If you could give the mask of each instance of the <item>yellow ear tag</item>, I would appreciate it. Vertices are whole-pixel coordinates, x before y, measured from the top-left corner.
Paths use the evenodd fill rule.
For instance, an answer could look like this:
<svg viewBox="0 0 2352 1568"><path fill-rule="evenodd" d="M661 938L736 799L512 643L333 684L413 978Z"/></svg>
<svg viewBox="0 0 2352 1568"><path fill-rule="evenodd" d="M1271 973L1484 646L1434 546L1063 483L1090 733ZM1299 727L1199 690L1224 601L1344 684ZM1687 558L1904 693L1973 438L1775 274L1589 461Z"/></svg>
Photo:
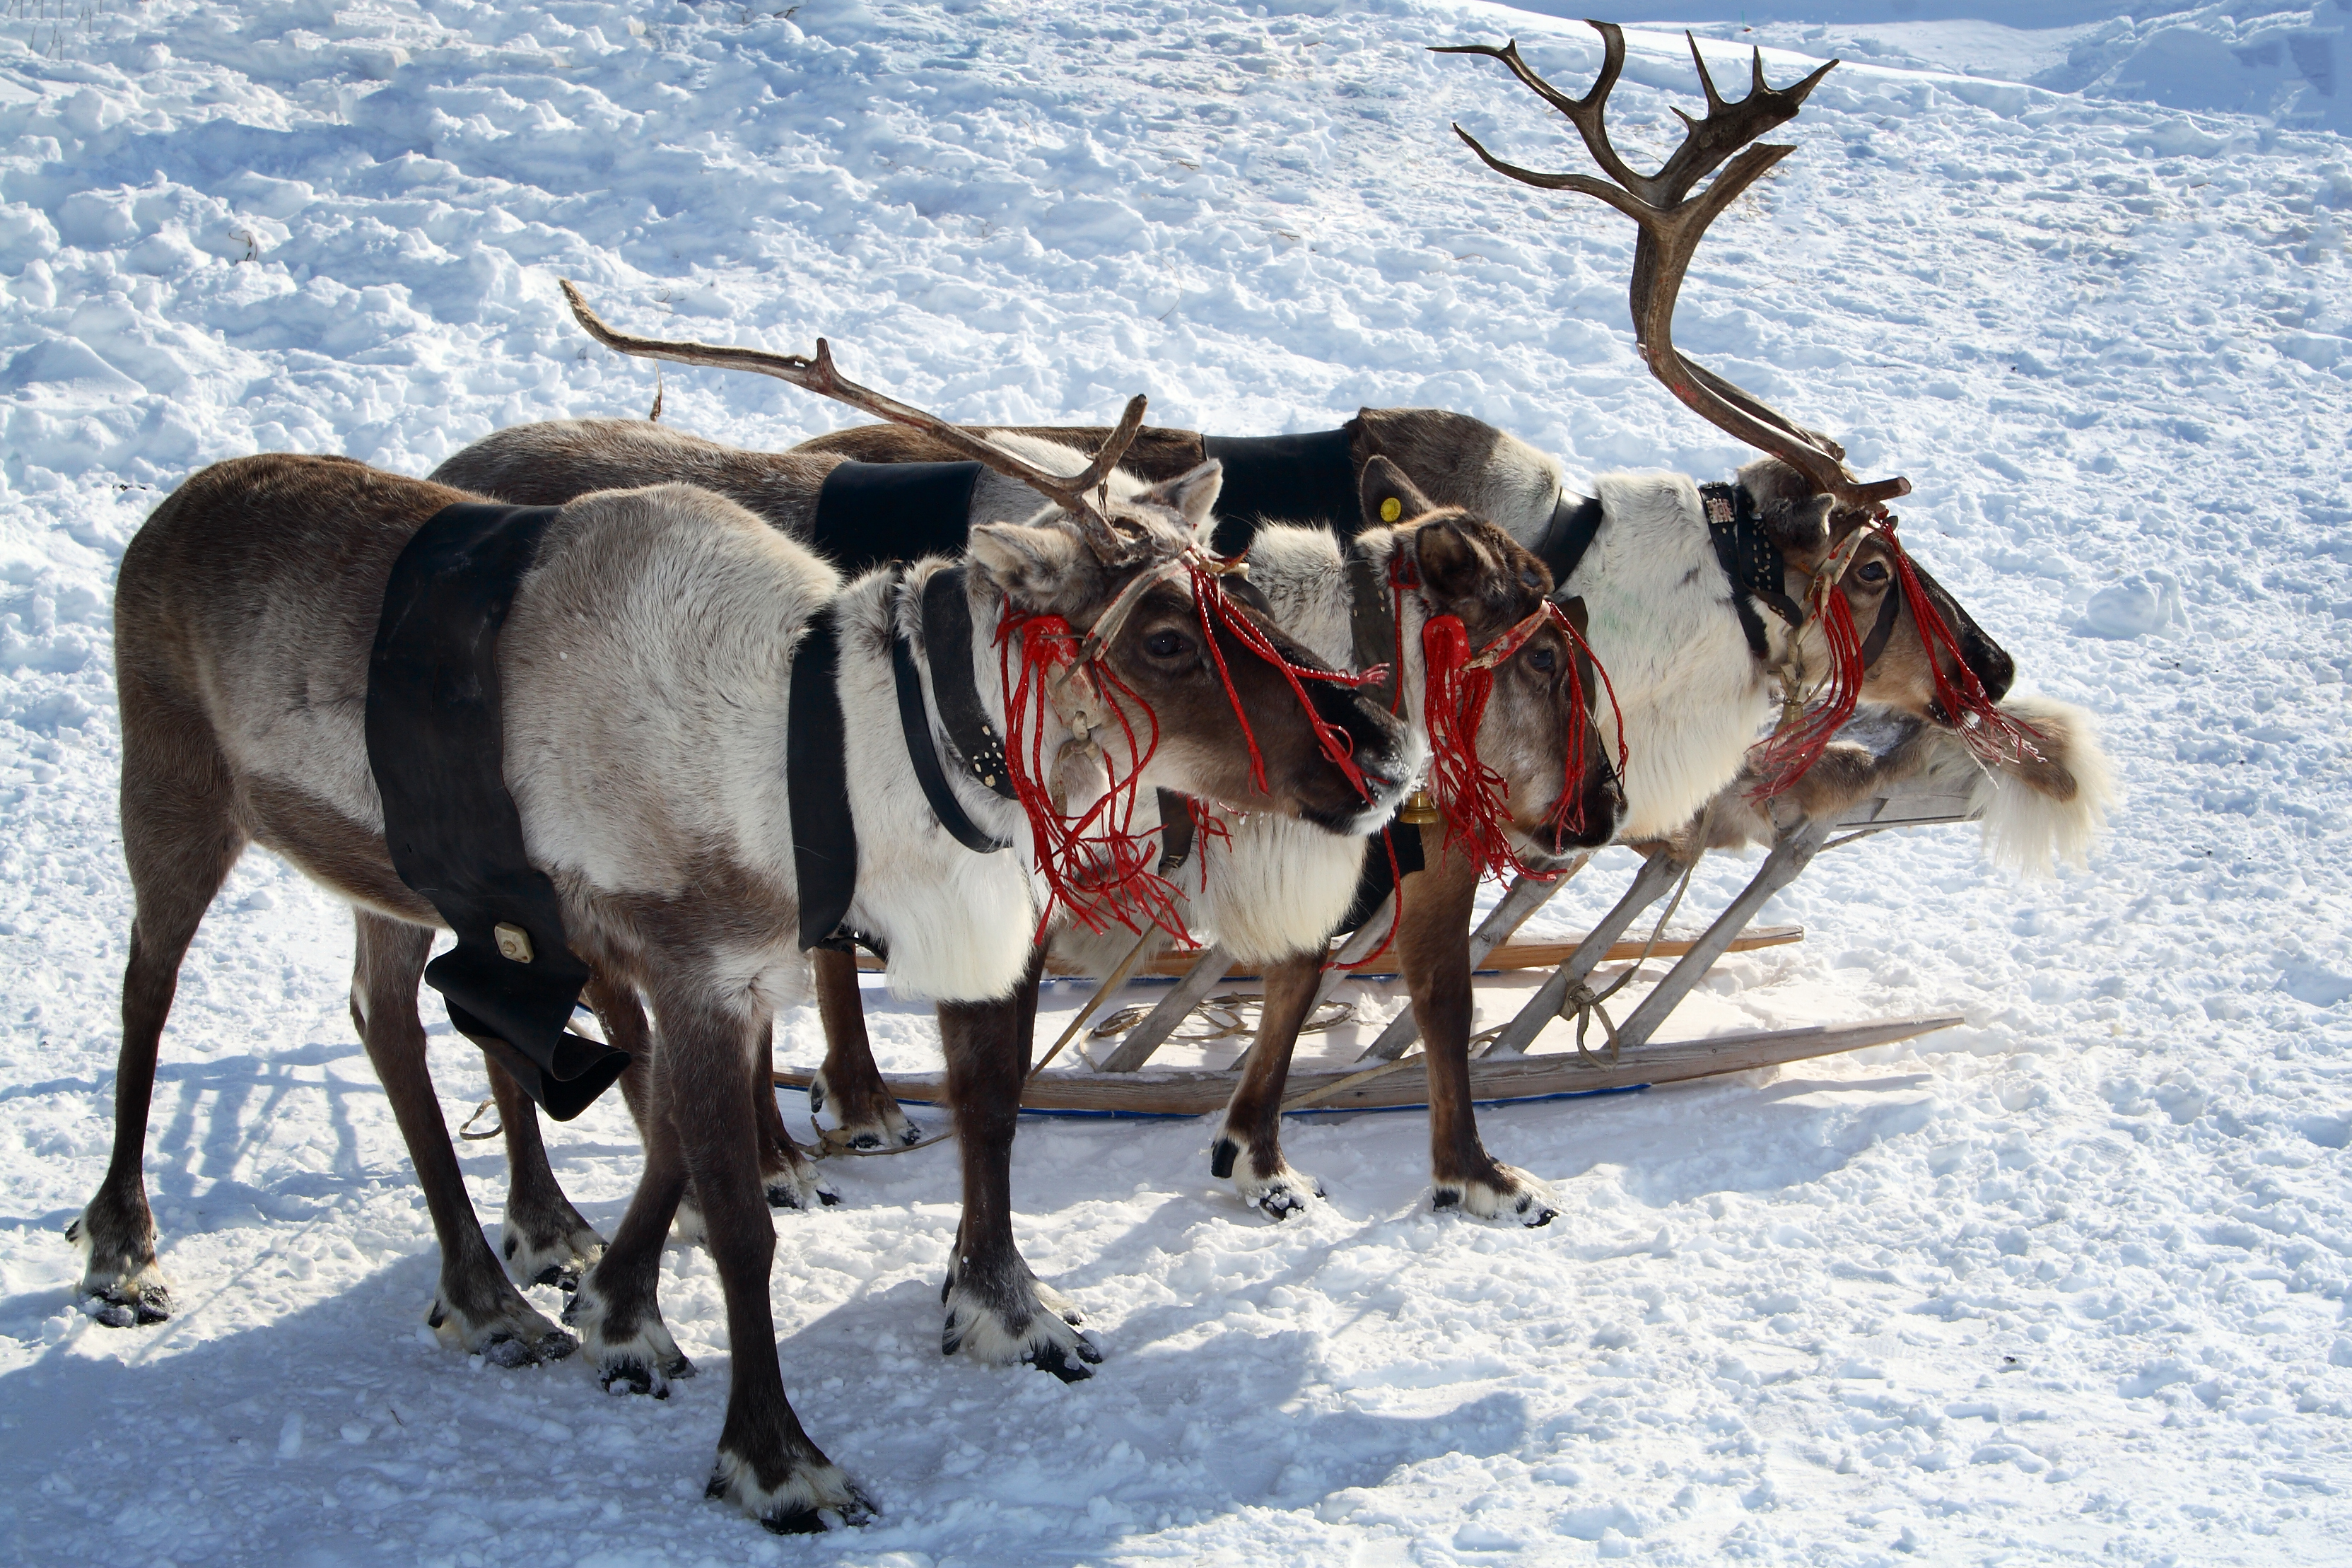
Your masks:
<svg viewBox="0 0 2352 1568"><path fill-rule="evenodd" d="M1378 513L1384 523L1395 523L1402 517L1402 504L1398 498L1392 496L1382 500Z"/></svg>

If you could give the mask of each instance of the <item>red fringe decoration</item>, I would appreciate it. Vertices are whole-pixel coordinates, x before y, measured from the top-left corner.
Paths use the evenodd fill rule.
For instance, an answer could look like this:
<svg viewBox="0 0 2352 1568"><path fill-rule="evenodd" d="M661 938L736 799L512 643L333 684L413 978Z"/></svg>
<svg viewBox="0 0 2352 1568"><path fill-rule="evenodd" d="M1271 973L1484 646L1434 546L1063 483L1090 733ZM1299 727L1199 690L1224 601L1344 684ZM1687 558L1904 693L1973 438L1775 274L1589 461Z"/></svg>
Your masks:
<svg viewBox="0 0 2352 1568"><path fill-rule="evenodd" d="M1890 516L1864 525L1877 531L1889 547L1899 582L1929 658L1938 706L1972 752L1986 763L2018 762L2041 755L2032 742L2042 738L2032 727L2000 711L1963 658L1956 637L1930 600L1895 532L1896 520ZM1845 595L1834 587L1824 593L1817 580L1808 601L1822 622L1832 661L1831 679L1797 724L1785 726L1749 750L1749 767L1759 777L1750 797L1761 801L1785 792L1803 775L1854 712L1864 677L1859 639ZM1945 657L1958 675L1946 674Z"/></svg>
<svg viewBox="0 0 2352 1568"><path fill-rule="evenodd" d="M1006 763L1018 802L1031 824L1038 861L1050 893L1037 930L1041 941L1058 908L1097 932L1111 921L1139 935L1135 914L1183 944L1192 942L1176 902L1176 888L1156 871L1164 829L1133 830L1142 773L1160 741L1155 713L1097 657L1076 670L1082 640L1060 616L1017 616L1008 601L997 634L1007 725ZM1226 595L1215 567L1194 558L1186 563L1202 633L1249 751L1253 784L1268 793L1260 751L1215 633L1220 626L1247 650L1279 669L1314 729L1321 751L1369 803L1372 791L1352 755L1351 738L1316 713L1303 683L1309 680L1360 687L1386 678L1382 669L1354 675L1297 666ZM1115 691L1125 703L1108 703L1125 738L1126 768L1118 767L1096 733L1108 777L1107 792L1086 815L1072 820L1055 808L1047 784L1051 767L1042 752L1047 711L1046 683L1066 670ZM1194 802L1196 845L1209 837L1231 837L1224 824ZM1139 740L1126 714L1130 706L1150 722L1149 742ZM1018 679L1013 674L1011 645L1017 637L1021 649Z"/></svg>
<svg viewBox="0 0 2352 1568"><path fill-rule="evenodd" d="M1860 641L1845 595L1833 588L1824 595L1817 590L1810 595L1812 613L1821 621L1831 660L1830 678L1795 724L1784 726L1749 750L1748 764L1759 779L1750 798L1766 800L1790 789L1819 758L1832 738L1850 720L1857 705L1864 675Z"/></svg>
<svg viewBox="0 0 2352 1568"><path fill-rule="evenodd" d="M2042 755L2032 742L2043 739L2038 730L1999 710L1961 654L1956 636L1933 605L1895 532L1895 520L1889 518L1880 531L1890 547L1906 597L1930 657L1937 701L1946 717L1971 752L1984 763L2021 763ZM1948 656L1958 679L1947 675L1939 651Z"/></svg>
<svg viewBox="0 0 2352 1568"><path fill-rule="evenodd" d="M1430 616L1423 626L1424 676L1423 720L1432 753L1428 788L1447 818L1447 846L1460 842L1486 877L1510 873L1546 879L1559 874L1528 869L1511 848L1506 826L1507 784L1478 757L1475 740L1493 689L1493 668L1515 655L1545 623L1556 625L1572 646L1569 674L1574 710L1587 713L1590 702L1573 655L1580 652L1600 677L1617 721L1619 775L1622 779L1629 754L1622 715L1604 667L1557 603L1548 598L1538 609L1492 640L1475 658L1469 651L1466 629L1456 616ZM1585 723L1572 726L1564 757L1562 791L1547 820L1555 843L1584 826L1580 783L1585 770ZM1396 558L1391 568L1394 616L1402 637L1403 590L1419 584L1411 564Z"/></svg>
<svg viewBox="0 0 2352 1568"><path fill-rule="evenodd" d="M1034 939L1043 942L1058 907L1094 932L1107 929L1105 917L1140 935L1135 914L1188 946L1191 939L1177 907L1174 886L1157 874L1159 829L1138 835L1131 830L1140 792L1138 781L1160 743L1156 716L1097 659L1086 677L1109 685L1152 722L1149 742L1139 742L1120 704L1106 704L1118 716L1129 763L1123 777L1097 731L1096 739L1108 775L1108 789L1086 814L1073 820L1056 809L1049 791L1050 763L1042 752L1050 707L1045 683L1076 661L1079 639L1061 616L1016 616L1008 603L996 635L1006 714L1006 760L1018 802L1031 825L1038 865L1049 890ZM1019 639L1019 679L1012 673L1012 645Z"/></svg>
<svg viewBox="0 0 2352 1568"><path fill-rule="evenodd" d="M1339 770L1368 805L1373 795L1361 770L1352 758L1352 742L1346 732L1327 722L1314 709L1302 682L1307 679L1358 688L1384 679L1387 672L1380 668L1360 674L1312 669L1289 661L1256 624L1238 611L1223 590L1218 574L1195 562L1191 567L1195 605L1205 638L1250 752L1253 783L1261 793L1269 793L1258 747L1217 640L1211 616L1247 650L1281 672L1312 726L1323 754Z"/></svg>

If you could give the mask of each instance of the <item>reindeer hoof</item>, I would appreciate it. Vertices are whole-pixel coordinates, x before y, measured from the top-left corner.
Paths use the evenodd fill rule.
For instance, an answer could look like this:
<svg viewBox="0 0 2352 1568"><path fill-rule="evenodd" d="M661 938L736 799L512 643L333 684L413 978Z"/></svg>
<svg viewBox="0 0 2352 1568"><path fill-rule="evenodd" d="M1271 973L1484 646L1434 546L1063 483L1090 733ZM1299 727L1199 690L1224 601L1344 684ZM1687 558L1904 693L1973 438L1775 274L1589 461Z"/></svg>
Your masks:
<svg viewBox="0 0 2352 1568"><path fill-rule="evenodd" d="M992 1302L951 1279L941 1341L942 1355L969 1354L986 1364L1029 1365L1052 1373L1066 1384L1092 1377L1090 1367L1102 1362L1102 1352L1077 1331L1084 1318L1073 1301L1031 1277L1014 1282L1011 1299Z"/></svg>
<svg viewBox="0 0 2352 1568"><path fill-rule="evenodd" d="M648 1306L635 1314L635 1328L626 1327L626 1318L617 1324L610 1304L592 1272L566 1307L565 1321L579 1329L597 1371L600 1384L607 1393L645 1394L666 1399L670 1382L694 1376L696 1369L667 1331L655 1310Z"/></svg>
<svg viewBox="0 0 2352 1568"><path fill-rule="evenodd" d="M608 1394L642 1395L667 1400L671 1383L694 1377L698 1370L682 1352L666 1363L652 1364L635 1357L625 1355L604 1363L598 1369L599 1385Z"/></svg>
<svg viewBox="0 0 2352 1568"><path fill-rule="evenodd" d="M908 1121L899 1107L884 1093L875 1094L863 1110L856 1109L857 1099L845 1101L830 1091L821 1071L813 1081L809 1090L811 1116L814 1117L828 1105L835 1106L835 1129L824 1136L836 1146L862 1152L880 1151L897 1145L910 1146L924 1141L924 1130Z"/></svg>
<svg viewBox="0 0 2352 1568"><path fill-rule="evenodd" d="M451 1307L445 1296L437 1296L425 1320L440 1339L465 1353L481 1355L488 1363L510 1370L565 1359L579 1349L579 1341L536 1310L503 1278L493 1277L508 1299L476 1312Z"/></svg>
<svg viewBox="0 0 2352 1568"><path fill-rule="evenodd" d="M810 1211L824 1207L838 1206L843 1202L837 1193L821 1184L813 1176L795 1171L770 1177L765 1187L766 1201L772 1209Z"/></svg>
<svg viewBox="0 0 2352 1568"><path fill-rule="evenodd" d="M605 1246L603 1238L575 1215L551 1235L532 1236L530 1224L510 1215L502 1227L500 1252L510 1278L521 1284L553 1286L567 1293L576 1290L583 1275L600 1258Z"/></svg>
<svg viewBox="0 0 2352 1568"><path fill-rule="evenodd" d="M1491 1177L1438 1182L1433 1199L1433 1207L1440 1211L1459 1208L1479 1219L1513 1221L1528 1228L1542 1227L1559 1216L1560 1210L1554 1194L1545 1183L1518 1168L1497 1164Z"/></svg>
<svg viewBox="0 0 2352 1568"><path fill-rule="evenodd" d="M68 1224L66 1239L84 1250L88 1263L78 1290L82 1310L101 1325L113 1328L142 1326L167 1321L174 1311L170 1289L153 1257L152 1229L143 1242L106 1248L110 1260L101 1263L100 1239L84 1215Z"/></svg>
<svg viewBox="0 0 2352 1568"><path fill-rule="evenodd" d="M1090 1379L1094 1374L1090 1367L1100 1363L1103 1358L1100 1352L1081 1338L1070 1351L1057 1344L1045 1347L1024 1359L1024 1363L1052 1373L1066 1384ZM1074 1352L1078 1361L1074 1364L1069 1358Z"/></svg>
<svg viewBox="0 0 2352 1568"><path fill-rule="evenodd" d="M1320 1181L1285 1163L1270 1173L1260 1175L1243 1167L1232 1178L1244 1201L1273 1220L1280 1221L1310 1209L1314 1202L1328 1195Z"/></svg>
<svg viewBox="0 0 2352 1568"><path fill-rule="evenodd" d="M145 1326L165 1321L173 1316L173 1307L169 1289L160 1279L120 1281L102 1289L87 1294L82 1309L97 1322L110 1329Z"/></svg>
<svg viewBox="0 0 2352 1568"><path fill-rule="evenodd" d="M768 1488L758 1481L756 1468L747 1458L722 1448L706 1489L706 1499L730 1502L758 1520L766 1530L778 1534L814 1534L835 1528L856 1527L871 1522L879 1511L868 1497L841 1469L816 1454L815 1462L793 1464L782 1484Z"/></svg>
<svg viewBox="0 0 2352 1568"><path fill-rule="evenodd" d="M494 1334L479 1352L488 1363L510 1370L567 1359L579 1349L578 1340L559 1331L541 1336L533 1342L505 1331Z"/></svg>

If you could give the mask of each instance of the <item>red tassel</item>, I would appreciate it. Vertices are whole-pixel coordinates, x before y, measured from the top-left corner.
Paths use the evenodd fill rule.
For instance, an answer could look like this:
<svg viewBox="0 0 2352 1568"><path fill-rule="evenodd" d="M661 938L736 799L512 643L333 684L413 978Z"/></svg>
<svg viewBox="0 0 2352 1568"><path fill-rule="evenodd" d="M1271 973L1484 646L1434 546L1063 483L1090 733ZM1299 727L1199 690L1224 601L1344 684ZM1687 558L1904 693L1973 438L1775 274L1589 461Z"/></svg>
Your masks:
<svg viewBox="0 0 2352 1568"><path fill-rule="evenodd" d="M1830 675L1813 703L1805 709L1798 722L1780 730L1749 750L1749 766L1759 778L1750 798L1765 800L1790 789L1820 757L1832 738L1851 718L1857 704L1864 677L1861 644L1845 595L1832 588L1826 595L1811 594L1813 614L1821 622L1830 658Z"/></svg>
<svg viewBox="0 0 2352 1568"><path fill-rule="evenodd" d="M1079 639L1059 616L1017 616L1008 603L997 632L1001 679L1005 695L1008 773L1032 832L1040 872L1049 889L1035 937L1043 942L1058 908L1092 931L1106 930L1105 915L1133 933L1143 931L1135 915L1188 946L1191 940L1176 903L1174 886L1157 874L1159 828L1139 836L1132 831L1141 774L1160 743L1156 716L1098 660L1086 671L1086 679L1107 682L1152 722L1149 742L1139 740L1121 703L1108 703L1121 729L1127 765L1122 774L1097 731L1096 741L1108 776L1105 795L1084 815L1073 820L1055 808L1047 783L1050 765L1043 752L1048 711L1046 682L1076 660ZM1013 677L1010 647L1017 637L1021 647L1019 678Z"/></svg>
<svg viewBox="0 0 2352 1568"><path fill-rule="evenodd" d="M1533 871L1517 858L1507 835L1507 784L1477 753L1476 738L1492 693L1495 666L1514 656L1544 624L1557 625L1571 644L1570 690L1572 710L1582 717L1590 706L1573 656L1580 651L1600 676L1617 720L1619 777L1622 776L1628 755L1622 718L1604 668L1556 602L1547 599L1538 610L1491 641L1474 659L1469 651L1466 629L1456 616L1431 616L1423 626L1424 677L1423 720L1431 752L1429 790L1447 818L1447 847L1459 843L1485 876L1517 875L1548 878L1559 873ZM1555 845L1584 826L1581 783L1586 766L1585 722L1571 725L1563 761L1562 790L1547 819ZM1403 577L1392 568L1391 580L1401 626Z"/></svg>
<svg viewBox="0 0 2352 1568"><path fill-rule="evenodd" d="M2000 711L1962 656L1956 636L1935 607L1895 532L1895 521L1890 518L1880 530L1891 550L1906 597L1929 655L1937 701L1950 723L1973 753L1987 763L2020 763L2042 756L2032 742L2043 739L2038 730ZM1939 650L1947 657L1957 676L1948 676Z"/></svg>

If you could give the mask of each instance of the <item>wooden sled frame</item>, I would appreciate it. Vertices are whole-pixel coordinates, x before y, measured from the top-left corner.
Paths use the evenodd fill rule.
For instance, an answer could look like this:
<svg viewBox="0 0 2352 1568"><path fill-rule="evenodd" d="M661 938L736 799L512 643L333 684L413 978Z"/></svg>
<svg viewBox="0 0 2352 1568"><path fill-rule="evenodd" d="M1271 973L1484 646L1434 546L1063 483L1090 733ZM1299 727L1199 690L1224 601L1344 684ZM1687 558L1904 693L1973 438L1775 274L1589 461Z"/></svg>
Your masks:
<svg viewBox="0 0 2352 1568"><path fill-rule="evenodd" d="M1802 819L1782 829L1752 879L1699 937L1645 942L1627 939L1627 931L1683 877L1687 865L1663 852L1648 858L1609 913L1575 944L1519 944L1521 959L1540 948L1570 950L1519 1012L1473 1050L1473 1100L1489 1103L1615 1092L1794 1062L1907 1039L1962 1023L1958 1014L1927 1014L1652 1044L1664 1020L1723 955L1802 940L1801 927L1749 928L1766 901L1797 879L1819 852L1895 828L1973 821L1965 793L1898 785L1830 820ZM1039 1073L1024 1089L1023 1110L1076 1115L1201 1116L1225 1106L1242 1067L1144 1074L1139 1071L1199 1004L1234 974L1231 957L1213 946L1199 956L1109 1053L1079 1070ZM1419 1057L1405 1058L1419 1034L1409 1006L1396 1016L1349 1070L1290 1075L1284 1113L1416 1109L1427 1103L1426 1077ZM1671 956L1673 967L1613 1031L1608 1054L1527 1052L1554 1018L1576 1016L1586 981L1602 963ZM1586 863L1582 858L1551 880L1517 878L1471 935L1473 970L1536 966L1514 960L1508 939ZM1376 949L1391 921L1385 905L1335 953L1316 994L1319 1006L1351 974L1342 967ZM884 1075L893 1096L910 1106L944 1104L942 1074ZM1141 947L1082 1005L1073 1036L1102 1010L1141 957ZM805 1089L814 1075L812 1069L778 1068L777 1084Z"/></svg>

